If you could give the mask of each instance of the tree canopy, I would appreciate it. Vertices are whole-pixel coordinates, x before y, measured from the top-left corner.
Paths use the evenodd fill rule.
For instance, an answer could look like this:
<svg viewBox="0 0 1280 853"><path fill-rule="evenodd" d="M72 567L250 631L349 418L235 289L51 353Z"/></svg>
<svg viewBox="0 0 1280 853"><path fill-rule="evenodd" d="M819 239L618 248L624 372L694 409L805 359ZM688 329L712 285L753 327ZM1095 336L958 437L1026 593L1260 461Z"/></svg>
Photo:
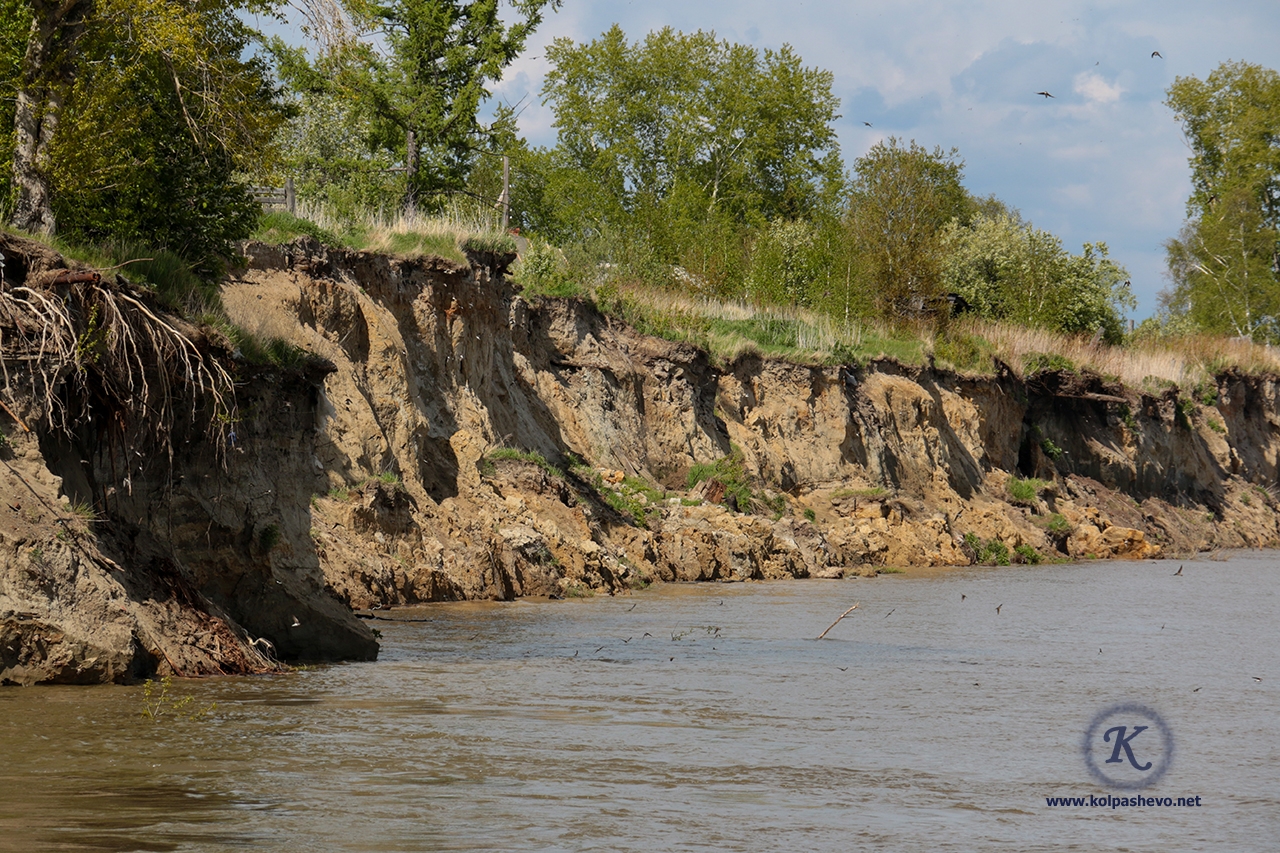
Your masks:
<svg viewBox="0 0 1280 853"><path fill-rule="evenodd" d="M804 216L834 201L842 181L842 168L832 122L838 117L831 72L805 67L790 46L764 51L718 39L714 32L679 33L667 26L632 44L617 25L586 45L558 38L545 54L553 66L543 88L544 101L553 107L558 135L557 164L568 180L564 193L585 199L569 208L573 216L615 221L648 206L670 203L712 213L723 212L734 221L761 225L775 218Z"/></svg>
<svg viewBox="0 0 1280 853"><path fill-rule="evenodd" d="M1011 215L979 215L966 227L954 218L943 231L942 281L948 291L959 294L982 317L1073 333L1101 334L1109 342L1119 342L1123 336L1123 309L1136 307L1125 271L1109 259L1107 245L1086 243L1080 256L1070 255L1056 236L1021 222Z"/></svg>
<svg viewBox="0 0 1280 853"><path fill-rule="evenodd" d="M967 220L973 203L962 184L963 163L955 149L945 153L939 148L929 151L913 141L905 147L894 137L883 143L877 143L865 156L856 160L847 222L849 237L861 257L864 280L883 312L889 316L911 314L941 296L942 228L953 219Z"/></svg>
<svg viewBox="0 0 1280 853"><path fill-rule="evenodd" d="M1280 74L1257 65L1231 61L1218 67L1204 80L1180 76L1169 89L1166 103L1176 112L1191 150L1192 192L1187 204L1188 219L1180 234L1166 244L1174 292L1171 303L1204 330L1273 341L1280 340Z"/></svg>
<svg viewBox="0 0 1280 853"><path fill-rule="evenodd" d="M265 61L246 55L254 35L238 13L265 5L257 0L196 0L187 4L153 0L98 0L80 3L24 3L0 5L5 31L24 30L27 47L18 67L0 63L0 73L13 74L0 85L15 92L11 224L35 232L65 231L92 240L140 240L177 251L204 267L226 252L228 240L247 235L258 214L245 183L233 176L258 172L272 156L274 135L284 117Z"/></svg>
<svg viewBox="0 0 1280 853"><path fill-rule="evenodd" d="M345 8L367 35L381 37L389 51L384 55L374 40L344 40L322 59L327 69L327 88L349 101L358 102L382 129L381 143L402 156L406 177L406 202L412 206L438 200L441 194L462 189L487 130L476 120L481 103L489 97L488 85L500 79L504 70L518 55L548 9L557 9L561 0L510 0L515 20L509 24L502 19L499 0L345 0Z"/></svg>

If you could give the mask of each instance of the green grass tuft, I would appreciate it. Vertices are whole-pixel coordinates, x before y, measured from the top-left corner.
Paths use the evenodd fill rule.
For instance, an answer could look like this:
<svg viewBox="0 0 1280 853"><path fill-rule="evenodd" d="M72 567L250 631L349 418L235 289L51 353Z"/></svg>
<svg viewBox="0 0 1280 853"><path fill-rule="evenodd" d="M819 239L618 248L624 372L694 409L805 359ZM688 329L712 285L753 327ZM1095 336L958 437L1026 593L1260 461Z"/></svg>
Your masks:
<svg viewBox="0 0 1280 853"><path fill-rule="evenodd" d="M1024 479L1016 477L1011 477L1008 482L1007 489L1014 503L1026 505L1035 503L1038 497L1038 493L1052 484L1047 481L1035 478Z"/></svg>
<svg viewBox="0 0 1280 853"><path fill-rule="evenodd" d="M692 488L705 480L714 480L725 488L723 504L734 511L746 513L751 511L754 495L750 485L749 478L743 466L744 458L740 449L735 446L731 448L731 454L711 463L699 463L690 468L687 477L687 486Z"/></svg>
<svg viewBox="0 0 1280 853"><path fill-rule="evenodd" d="M542 468L548 475L558 478L564 478L564 472L549 462L539 451L524 451L514 448L499 447L486 454L482 463L482 468L485 468L485 473L493 473L493 463L500 461L514 461L532 464ZM486 467L483 462L488 462Z"/></svg>
<svg viewBox="0 0 1280 853"><path fill-rule="evenodd" d="M1023 358L1024 372L1028 375L1057 371L1074 372L1077 368L1076 364L1067 357L1058 354L1038 353L1027 353Z"/></svg>

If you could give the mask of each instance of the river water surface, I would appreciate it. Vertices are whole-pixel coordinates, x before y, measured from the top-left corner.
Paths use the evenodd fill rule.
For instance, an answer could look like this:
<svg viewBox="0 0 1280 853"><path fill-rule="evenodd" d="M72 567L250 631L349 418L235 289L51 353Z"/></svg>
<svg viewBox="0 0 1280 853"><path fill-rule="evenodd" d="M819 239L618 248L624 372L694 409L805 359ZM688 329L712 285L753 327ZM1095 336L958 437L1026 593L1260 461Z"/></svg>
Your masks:
<svg viewBox="0 0 1280 853"><path fill-rule="evenodd" d="M382 613L383 652L379 662L321 667L281 676L172 683L155 720L145 717L142 687L0 689L0 850L691 851L1280 850L1280 555L1255 553L1218 561L1176 563L1099 563L903 574L871 580L659 587L630 596L577 601L437 605ZM1199 808L1048 807L1045 798L1118 795L1090 776L1080 745L1095 714L1123 703L1139 703L1159 713L1177 745L1167 772L1144 796L1202 797ZM813 638L857 600L862 604L820 641Z"/></svg>

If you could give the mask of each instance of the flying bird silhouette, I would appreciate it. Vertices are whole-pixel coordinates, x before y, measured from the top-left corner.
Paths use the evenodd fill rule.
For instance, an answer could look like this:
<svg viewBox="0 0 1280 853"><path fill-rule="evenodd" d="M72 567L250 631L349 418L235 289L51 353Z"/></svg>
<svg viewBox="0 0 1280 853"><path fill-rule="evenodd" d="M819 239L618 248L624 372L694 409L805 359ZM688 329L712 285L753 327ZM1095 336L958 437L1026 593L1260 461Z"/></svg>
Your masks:
<svg viewBox="0 0 1280 853"><path fill-rule="evenodd" d="M1175 572L1173 576L1182 576L1184 566L1180 565L1179 569Z"/></svg>
<svg viewBox="0 0 1280 853"><path fill-rule="evenodd" d="M1035 94L1045 97L1046 99L1055 97L1050 93L1046 91L1040 91Z"/></svg>
<svg viewBox="0 0 1280 853"><path fill-rule="evenodd" d="M1153 51L1151 55L1152 58L1163 58L1159 51Z"/></svg>
<svg viewBox="0 0 1280 853"><path fill-rule="evenodd" d="M893 613L896 609L897 608L893 608L887 613L886 614L884 618L889 618L887 617Z"/></svg>
<svg viewBox="0 0 1280 853"><path fill-rule="evenodd" d="M966 598L966 595L962 593L961 595L961 599L962 603Z"/></svg>
<svg viewBox="0 0 1280 853"><path fill-rule="evenodd" d="M1003 604L999 605L998 605L996 609L997 615L1000 615L1001 607L1002 609Z"/></svg>
<svg viewBox="0 0 1280 853"><path fill-rule="evenodd" d="M873 126L870 122L864 121L863 122L863 123L866 127L870 128L874 127Z"/></svg>
<svg viewBox="0 0 1280 853"><path fill-rule="evenodd" d="M1260 677L1254 676L1252 677L1254 681L1260 683L1263 679Z"/></svg>
<svg viewBox="0 0 1280 853"><path fill-rule="evenodd" d="M1200 687L1196 687L1198 688L1194 688L1192 692L1195 693L1199 692L1202 688Z"/></svg>

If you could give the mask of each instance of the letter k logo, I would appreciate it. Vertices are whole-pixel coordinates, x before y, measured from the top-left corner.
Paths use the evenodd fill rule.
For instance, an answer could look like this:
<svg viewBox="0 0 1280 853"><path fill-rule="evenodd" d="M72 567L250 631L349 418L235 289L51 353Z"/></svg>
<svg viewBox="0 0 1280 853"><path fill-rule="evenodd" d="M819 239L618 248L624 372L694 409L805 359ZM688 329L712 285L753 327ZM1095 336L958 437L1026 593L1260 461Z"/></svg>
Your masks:
<svg viewBox="0 0 1280 853"><path fill-rule="evenodd" d="M1130 764L1139 771L1147 771L1153 766L1150 761L1143 765L1139 765L1135 758L1130 742L1149 727L1145 726L1135 726L1132 733L1126 737L1127 726L1116 726L1104 732L1104 742L1110 743L1112 733L1116 733L1116 740L1112 756L1104 763L1120 763L1124 760L1119 756L1122 748Z"/></svg>

